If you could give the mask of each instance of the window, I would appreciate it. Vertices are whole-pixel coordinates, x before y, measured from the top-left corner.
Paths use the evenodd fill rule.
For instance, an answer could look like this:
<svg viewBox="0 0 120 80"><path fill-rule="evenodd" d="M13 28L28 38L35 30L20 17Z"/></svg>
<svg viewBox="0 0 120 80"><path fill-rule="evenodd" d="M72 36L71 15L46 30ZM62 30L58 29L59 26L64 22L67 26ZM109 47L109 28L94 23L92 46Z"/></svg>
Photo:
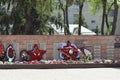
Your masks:
<svg viewBox="0 0 120 80"><path fill-rule="evenodd" d="M114 10L111 10L109 14L109 16L113 17L114 15Z"/></svg>
<svg viewBox="0 0 120 80"><path fill-rule="evenodd" d="M95 20L91 20L91 23L95 23Z"/></svg>
<svg viewBox="0 0 120 80"><path fill-rule="evenodd" d="M73 19L76 20L78 19L78 14L73 14Z"/></svg>

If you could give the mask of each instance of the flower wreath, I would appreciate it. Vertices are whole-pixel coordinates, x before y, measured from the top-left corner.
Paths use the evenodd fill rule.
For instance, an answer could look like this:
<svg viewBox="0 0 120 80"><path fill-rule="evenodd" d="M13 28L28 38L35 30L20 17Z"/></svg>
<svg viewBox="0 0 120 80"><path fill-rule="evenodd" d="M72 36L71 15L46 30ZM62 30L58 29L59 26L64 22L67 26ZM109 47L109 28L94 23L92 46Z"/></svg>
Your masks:
<svg viewBox="0 0 120 80"><path fill-rule="evenodd" d="M41 50L39 49L37 44L34 44L34 45L33 49L28 51L29 56L30 54L31 60L38 60L38 61L44 58L43 57L43 56L46 52L46 50Z"/></svg>
<svg viewBox="0 0 120 80"><path fill-rule="evenodd" d="M3 44L0 42L0 60L4 59L5 53Z"/></svg>
<svg viewBox="0 0 120 80"><path fill-rule="evenodd" d="M30 60L30 56L26 50L22 50L20 53L20 60L23 61L29 61Z"/></svg>
<svg viewBox="0 0 120 80"><path fill-rule="evenodd" d="M6 52L6 56L9 62L12 62L15 58L16 54L14 49L12 45L11 44L7 47Z"/></svg>

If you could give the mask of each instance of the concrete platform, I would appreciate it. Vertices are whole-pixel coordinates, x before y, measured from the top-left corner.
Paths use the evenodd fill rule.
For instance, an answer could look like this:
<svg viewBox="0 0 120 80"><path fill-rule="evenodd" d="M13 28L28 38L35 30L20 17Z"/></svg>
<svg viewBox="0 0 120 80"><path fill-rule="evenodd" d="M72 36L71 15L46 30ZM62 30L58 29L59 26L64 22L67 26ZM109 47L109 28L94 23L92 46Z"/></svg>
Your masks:
<svg viewBox="0 0 120 80"><path fill-rule="evenodd" d="M81 68L83 69L0 69L0 80L120 80L120 68L83 68L85 69Z"/></svg>

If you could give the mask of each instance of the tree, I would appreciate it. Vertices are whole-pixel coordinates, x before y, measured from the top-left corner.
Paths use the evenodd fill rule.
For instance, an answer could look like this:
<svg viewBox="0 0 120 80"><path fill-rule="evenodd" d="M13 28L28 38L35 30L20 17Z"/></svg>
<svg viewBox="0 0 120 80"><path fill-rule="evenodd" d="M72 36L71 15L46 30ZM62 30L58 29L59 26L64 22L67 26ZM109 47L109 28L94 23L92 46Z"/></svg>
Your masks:
<svg viewBox="0 0 120 80"><path fill-rule="evenodd" d="M64 34L67 35L67 31L68 31L66 27L66 16L65 5L62 3L64 3L63 0L58 0L59 5L58 5L60 10L62 10L64 18L64 25L63 23L64 27Z"/></svg>
<svg viewBox="0 0 120 80"><path fill-rule="evenodd" d="M53 11L53 1L55 0L48 0L50 1L44 0L2 0L1 3L6 3L8 6L8 10L10 5L12 5L13 9L12 7L11 18L10 22L11 20L13 25L12 30L12 34L47 34L49 30L48 26L46 26L50 19L50 17Z"/></svg>
<svg viewBox="0 0 120 80"><path fill-rule="evenodd" d="M68 7L72 5L74 1L75 0L66 0L66 18L64 19L66 19L67 31L67 35L70 35L71 34L69 30L69 26L68 13Z"/></svg>
<svg viewBox="0 0 120 80"><path fill-rule="evenodd" d="M78 31L78 35L81 35L81 26L83 25L82 12L85 0L76 0L76 3L79 7L79 24Z"/></svg>
<svg viewBox="0 0 120 80"><path fill-rule="evenodd" d="M64 34L66 35L70 35L71 34L69 30L69 23L68 16L69 12L68 14L68 8L73 4L74 0L58 0L60 9L63 11L64 21Z"/></svg>
<svg viewBox="0 0 120 80"><path fill-rule="evenodd" d="M37 5L38 5L37 8L39 16L38 18L40 21L39 27L40 25L38 32L40 34L47 34L48 31L51 32L49 29L51 29L49 23L51 19L51 16L53 12L54 7L53 3L54 5L54 0L48 0L50 1L46 0L42 0L38 2ZM48 6L49 6L49 7L48 8Z"/></svg>
<svg viewBox="0 0 120 80"><path fill-rule="evenodd" d="M120 0L110 0L112 1L106 0L89 0L92 4L91 3L92 7L92 12L96 13L97 11L98 13L98 10L100 11L102 8L103 12L102 18L101 31L101 35L104 35L104 27L105 29L104 24L105 26L104 22L106 22L107 30L108 31L112 31L108 33L110 33L110 35L114 35L115 33L117 20L118 10L118 3L116 3ZM113 23L111 27L109 24L108 16L110 12L113 8L114 10L114 12ZM94 9L96 8L100 8L98 9Z"/></svg>
<svg viewBox="0 0 120 80"><path fill-rule="evenodd" d="M5 34L6 35L10 34L9 29L10 31L10 16L7 12L5 7L2 6L5 5L5 1L3 0L0 2L0 28L1 34ZM2 1L3 1L3 2L2 3Z"/></svg>
<svg viewBox="0 0 120 80"><path fill-rule="evenodd" d="M106 8L107 0L102 0L102 4L103 10L102 19L101 30L101 34L104 35L104 25L106 13ZM106 18L106 20L107 20L107 19Z"/></svg>
<svg viewBox="0 0 120 80"><path fill-rule="evenodd" d="M114 0L114 13L113 24L111 34L112 35L116 34L115 33L117 21L118 11L118 5L117 0Z"/></svg>

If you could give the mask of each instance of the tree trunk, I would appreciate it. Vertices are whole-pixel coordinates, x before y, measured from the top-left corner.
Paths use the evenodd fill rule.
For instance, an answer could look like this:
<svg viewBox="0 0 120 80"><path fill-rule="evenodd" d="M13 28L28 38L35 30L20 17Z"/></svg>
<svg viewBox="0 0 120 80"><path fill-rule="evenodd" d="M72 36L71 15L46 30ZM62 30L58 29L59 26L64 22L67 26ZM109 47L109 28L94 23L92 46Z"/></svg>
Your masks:
<svg viewBox="0 0 120 80"><path fill-rule="evenodd" d="M102 18L101 31L101 35L104 35L104 25L106 13L106 0L102 0L103 4L103 11Z"/></svg>
<svg viewBox="0 0 120 80"><path fill-rule="evenodd" d="M6 35L9 35L9 24L7 24L6 27Z"/></svg>
<svg viewBox="0 0 120 80"><path fill-rule="evenodd" d="M61 1L62 0L59 0L60 5L60 9L61 8L63 12L64 22L64 34L67 35L67 29L66 26L67 28L66 23L66 12L62 5L63 5Z"/></svg>
<svg viewBox="0 0 120 80"><path fill-rule="evenodd" d="M80 4L80 0L79 1L79 24L78 31L78 35L81 35L81 27L83 23L82 17L82 13L83 5L84 2L81 3L81 6Z"/></svg>
<svg viewBox="0 0 120 80"><path fill-rule="evenodd" d="M112 3L108 9L108 10L105 16L106 20L106 24L108 30L110 26L109 25L108 19L108 15L114 3ZM107 0L106 0L106 4L107 2Z"/></svg>
<svg viewBox="0 0 120 80"><path fill-rule="evenodd" d="M17 35L20 34L20 30L21 32L20 27L20 18L17 16L18 17L14 17L14 20L12 32L13 35Z"/></svg>
<svg viewBox="0 0 120 80"><path fill-rule="evenodd" d="M111 34L112 35L116 34L115 33L117 21L118 11L118 7L117 0L114 0L114 15L113 22L113 26Z"/></svg>
<svg viewBox="0 0 120 80"><path fill-rule="evenodd" d="M69 26L68 13L68 2L66 0L66 11L65 9L66 13L66 17L65 15L66 19L65 17L66 21L66 24L67 28L66 26L67 31L67 35L70 35Z"/></svg>
<svg viewBox="0 0 120 80"><path fill-rule="evenodd" d="M105 16L106 20L106 24L108 30L109 28L109 24L108 19L108 15L106 14Z"/></svg>
<svg viewBox="0 0 120 80"><path fill-rule="evenodd" d="M28 15L27 17L27 21L25 25L25 29L24 34L31 35L29 34L34 34L34 30L32 24L32 20L31 16Z"/></svg>
<svg viewBox="0 0 120 80"><path fill-rule="evenodd" d="M63 8L63 12L64 20L64 34L67 35L66 23L66 14L64 9Z"/></svg>

